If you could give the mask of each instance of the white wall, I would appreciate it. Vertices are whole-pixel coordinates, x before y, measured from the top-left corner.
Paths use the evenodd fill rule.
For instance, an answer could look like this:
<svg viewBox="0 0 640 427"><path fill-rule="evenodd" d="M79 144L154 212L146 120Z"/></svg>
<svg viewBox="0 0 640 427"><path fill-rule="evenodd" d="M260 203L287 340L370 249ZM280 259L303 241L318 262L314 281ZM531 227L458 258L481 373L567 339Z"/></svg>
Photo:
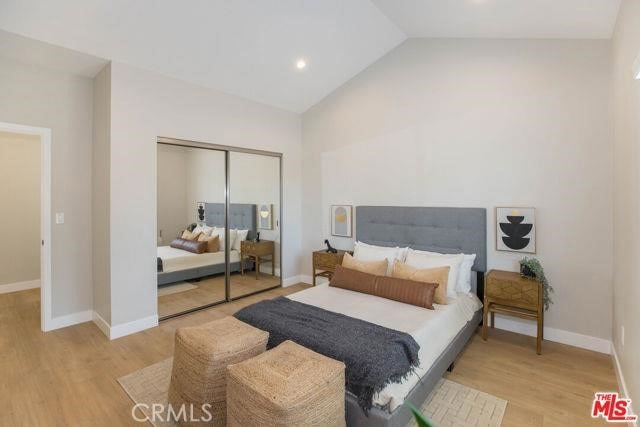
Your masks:
<svg viewBox="0 0 640 427"><path fill-rule="evenodd" d="M26 64L0 56L0 121L48 128L52 128L52 216L57 212L64 212L66 223L61 225L52 225L52 316L57 317L92 309L92 211L91 207L92 157L92 80L64 72Z"/></svg>
<svg viewBox="0 0 640 427"><path fill-rule="evenodd" d="M92 262L93 284L93 310L107 322L110 322L111 314L110 257L110 228L109 224L110 214L110 131L111 121L110 117L111 101L111 67L109 63L94 77L93 88L93 141L92 164L92 225L93 235Z"/></svg>
<svg viewBox="0 0 640 427"><path fill-rule="evenodd" d="M180 147L158 144L157 149L157 212L158 246L167 245L181 233L189 223L187 205L188 192L190 187L188 177L191 172L189 165L189 149Z"/></svg>
<svg viewBox="0 0 640 427"><path fill-rule="evenodd" d="M110 212L111 304L111 324L116 325L156 316L156 220L157 216L156 141L158 136L172 137L227 145L260 149L284 153L284 254L287 261L283 266L285 279L297 274L301 229L300 174L300 116L118 63L111 63L111 148Z"/></svg>
<svg viewBox="0 0 640 427"><path fill-rule="evenodd" d="M614 281L613 336L616 352L620 360L630 397L635 400L635 409L638 414L640 394L640 312L637 307L640 296L640 278L638 274L637 261L640 257L640 223L639 218L640 202L640 80L634 80L633 64L635 60L640 68L640 3L636 0L624 0L621 5L613 43L614 64L615 154L614 163L615 167L614 188L615 199L614 210ZM625 332L623 342L622 331L624 326Z"/></svg>
<svg viewBox="0 0 640 427"><path fill-rule="evenodd" d="M311 251L321 247L325 236L341 248L351 248L351 239L330 237L329 208L330 204L485 207L488 211L488 267L515 270L522 255L495 251L494 207L499 206L534 206L537 210L537 253L555 290L555 303L545 317L546 326L606 339L610 339L612 264L612 122L610 113L611 55L609 41L432 40L411 38L303 115L303 262L299 267L309 273Z"/></svg>
<svg viewBox="0 0 640 427"><path fill-rule="evenodd" d="M2 205L0 212L0 235L2 239L0 246L0 292L3 285L40 280L40 255L41 225L40 221L41 211L40 198L41 174L41 144L38 136L16 134L7 132L0 132L0 198Z"/></svg>

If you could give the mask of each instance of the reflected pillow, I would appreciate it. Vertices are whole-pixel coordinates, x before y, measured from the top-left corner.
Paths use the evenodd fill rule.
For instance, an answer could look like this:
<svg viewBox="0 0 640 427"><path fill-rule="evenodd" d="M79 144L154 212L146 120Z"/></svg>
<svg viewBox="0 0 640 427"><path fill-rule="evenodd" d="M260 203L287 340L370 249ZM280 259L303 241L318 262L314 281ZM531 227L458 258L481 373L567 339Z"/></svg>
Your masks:
<svg viewBox="0 0 640 427"><path fill-rule="evenodd" d="M208 236L204 234L201 234L198 239L199 242L205 242L207 243L207 247L206 252L211 253L219 252L220 250L220 240L218 235L217 234L213 236Z"/></svg>
<svg viewBox="0 0 640 427"><path fill-rule="evenodd" d="M185 240L196 241L200 235L202 233L198 232L197 231L196 233L194 228L194 232L189 232L188 230L184 230L181 236L181 238Z"/></svg>
<svg viewBox="0 0 640 427"><path fill-rule="evenodd" d="M232 249L239 251L241 250L241 242L246 240L249 230L236 230L237 235L233 246Z"/></svg>
<svg viewBox="0 0 640 427"><path fill-rule="evenodd" d="M348 253L345 253L342 263L342 266L355 270L375 275L379 275L383 276L386 275L388 268L388 262L386 258L381 259L383 260L371 261L365 261L356 259Z"/></svg>
<svg viewBox="0 0 640 427"><path fill-rule="evenodd" d="M199 225L197 226L196 226L192 232L192 233L196 233L198 232L206 236L211 236L212 232L215 229L212 227L210 227L206 225Z"/></svg>
<svg viewBox="0 0 640 427"><path fill-rule="evenodd" d="M447 304L447 293L449 272L450 268L448 266L424 269L419 269L398 261L395 261L393 269L393 277L427 283L434 283L438 285L435 290L434 301L437 304Z"/></svg>
<svg viewBox="0 0 640 427"><path fill-rule="evenodd" d="M205 252L207 248L207 242L203 242L195 241L179 238L172 241L170 245L173 248L179 249L198 254L201 254Z"/></svg>

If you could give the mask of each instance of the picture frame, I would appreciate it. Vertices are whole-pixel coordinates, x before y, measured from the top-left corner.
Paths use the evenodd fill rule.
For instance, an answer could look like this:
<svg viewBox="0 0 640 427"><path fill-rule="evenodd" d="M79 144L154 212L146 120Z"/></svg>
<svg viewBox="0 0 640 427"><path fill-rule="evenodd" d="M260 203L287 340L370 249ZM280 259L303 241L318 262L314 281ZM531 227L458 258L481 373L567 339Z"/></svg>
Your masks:
<svg viewBox="0 0 640 427"><path fill-rule="evenodd" d="M331 225L331 235L341 237L352 237L353 211L352 205L331 205L330 209L331 213L330 223Z"/></svg>
<svg viewBox="0 0 640 427"><path fill-rule="evenodd" d="M196 222L199 224L205 224L206 222L206 215L205 202L196 202Z"/></svg>
<svg viewBox="0 0 640 427"><path fill-rule="evenodd" d="M536 227L535 208L531 207L495 207L495 221L496 251L502 251L535 254L537 242L536 235Z"/></svg>
<svg viewBox="0 0 640 427"><path fill-rule="evenodd" d="M266 203L262 203L257 205L257 219L258 229L269 230L273 230L273 204Z"/></svg>

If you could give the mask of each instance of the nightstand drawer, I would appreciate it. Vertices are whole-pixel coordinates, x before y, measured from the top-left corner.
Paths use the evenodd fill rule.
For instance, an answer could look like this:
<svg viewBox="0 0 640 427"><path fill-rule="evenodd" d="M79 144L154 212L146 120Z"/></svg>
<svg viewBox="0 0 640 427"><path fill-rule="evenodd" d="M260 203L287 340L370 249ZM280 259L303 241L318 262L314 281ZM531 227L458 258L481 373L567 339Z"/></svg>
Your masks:
<svg viewBox="0 0 640 427"><path fill-rule="evenodd" d="M245 255L249 255L260 256L269 255L273 254L274 250L274 242L269 240L262 240L258 242L250 241L246 240L241 242L241 252Z"/></svg>
<svg viewBox="0 0 640 427"><path fill-rule="evenodd" d="M530 279L514 281L503 278L499 279L494 279L488 276L485 290L485 294L492 299L501 302L505 304L530 310L537 310L539 300L540 284L536 280Z"/></svg>
<svg viewBox="0 0 640 427"><path fill-rule="evenodd" d="M336 266L342 264L342 260L344 256L344 252L332 253L318 251L313 253L313 265L315 269L329 271L334 271Z"/></svg>

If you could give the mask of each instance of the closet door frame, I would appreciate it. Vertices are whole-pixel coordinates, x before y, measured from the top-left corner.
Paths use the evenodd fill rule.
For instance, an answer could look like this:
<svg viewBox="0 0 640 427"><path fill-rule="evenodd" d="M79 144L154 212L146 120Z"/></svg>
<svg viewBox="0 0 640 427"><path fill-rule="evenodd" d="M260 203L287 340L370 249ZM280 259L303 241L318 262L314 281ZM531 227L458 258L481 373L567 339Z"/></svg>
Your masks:
<svg viewBox="0 0 640 427"><path fill-rule="evenodd" d="M230 248L225 244L225 299L221 301L208 304L164 317L160 320L166 320L209 308L224 303L236 300L267 291L278 288L283 286L283 259L282 255L283 235L283 227L282 223L283 213L283 154L276 152L224 145L165 137L157 137L157 144L171 145L185 147L205 149L223 152L225 156L225 235L229 237L229 225L231 195L230 191L231 187L230 176L231 167L230 162L230 153L233 152L274 157L278 158L279 172L279 210L278 227L280 243L278 251L279 255L280 284L272 287L231 298Z"/></svg>

